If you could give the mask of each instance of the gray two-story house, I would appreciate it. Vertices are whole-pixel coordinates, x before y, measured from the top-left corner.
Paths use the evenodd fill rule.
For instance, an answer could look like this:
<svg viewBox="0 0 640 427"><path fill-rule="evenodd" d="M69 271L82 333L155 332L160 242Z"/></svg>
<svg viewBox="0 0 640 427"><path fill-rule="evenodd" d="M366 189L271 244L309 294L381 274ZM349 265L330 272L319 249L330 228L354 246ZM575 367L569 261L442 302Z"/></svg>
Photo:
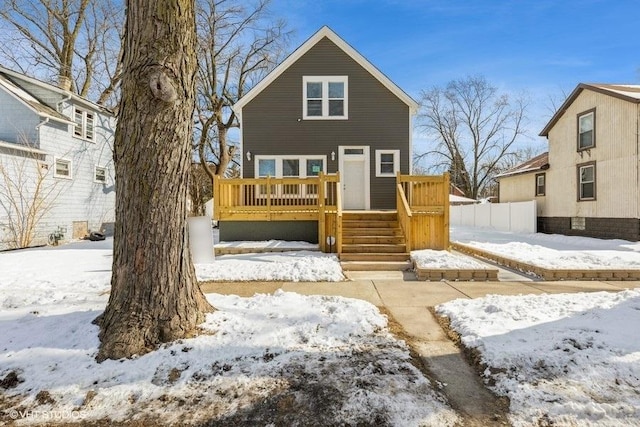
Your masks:
<svg viewBox="0 0 640 427"><path fill-rule="evenodd" d="M418 108L417 103L353 48L327 27L323 27L299 47L233 106L240 123L242 179L214 178L214 218L220 225L220 241L254 240L300 240L319 244L321 251L339 253L345 269L344 262L398 262L399 265L383 267L405 269L411 249L446 249L449 243L448 202L449 176L411 176L412 142L412 119ZM352 265L348 268L372 268L371 265Z"/></svg>
<svg viewBox="0 0 640 427"><path fill-rule="evenodd" d="M84 237L91 231L101 231L105 225L114 222L115 187L112 151L116 119L112 112L77 95L66 88L46 83L0 66L0 250L44 244L50 241L65 240Z"/></svg>
<svg viewBox="0 0 640 427"><path fill-rule="evenodd" d="M331 174L339 172L342 195L342 208L346 210L384 210L396 208L396 173L410 174L412 153L412 118L419 106L414 100L333 31L325 26L313 35L234 105L233 109L237 115L241 124L242 178L273 177L277 178L318 176L321 172Z"/></svg>

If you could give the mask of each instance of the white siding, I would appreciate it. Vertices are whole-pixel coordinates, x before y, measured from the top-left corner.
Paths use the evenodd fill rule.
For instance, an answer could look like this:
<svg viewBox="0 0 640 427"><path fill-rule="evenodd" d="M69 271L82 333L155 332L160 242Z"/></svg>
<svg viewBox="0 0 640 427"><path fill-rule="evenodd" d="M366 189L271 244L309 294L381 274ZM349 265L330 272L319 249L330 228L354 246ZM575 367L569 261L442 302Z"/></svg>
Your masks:
<svg viewBox="0 0 640 427"><path fill-rule="evenodd" d="M90 231L98 231L103 223L115 221L115 192L114 169L112 154L115 126L115 118L94 111L95 117L95 141L89 141L74 137L72 126L49 121L38 128L39 148L47 153L44 163L48 164L48 171L43 184L52 192L45 204L51 208L39 225L34 245L46 243L48 236L59 227L66 229L65 241L72 237L72 225L74 221L86 221ZM56 157L71 160L72 179L53 177ZM94 182L95 166L106 167L106 183ZM39 122L36 114L30 113L36 120L26 120L21 125L27 131L36 129L35 125ZM7 163L15 163L17 155L0 154L0 161ZM0 227L0 249L7 249L6 226L4 232ZM71 118L72 104L66 102L62 113ZM6 214L0 209L0 224L7 222ZM31 161L32 165L25 170L35 171L35 162Z"/></svg>
<svg viewBox="0 0 640 427"><path fill-rule="evenodd" d="M545 173L549 171L541 171L534 173L529 173L507 176L499 178L499 203L519 202L535 200L536 204L537 214L542 216L546 200L546 196L535 196L535 177L537 173Z"/></svg>
<svg viewBox="0 0 640 427"><path fill-rule="evenodd" d="M576 216L610 218L639 218L638 155L638 105L621 99L584 89L549 132L549 159L550 167L547 173L546 205L541 215L551 217L571 217ZM596 108L596 139L594 149L577 152L577 115L592 108ZM596 161L596 201L578 201L578 192L577 165Z"/></svg>

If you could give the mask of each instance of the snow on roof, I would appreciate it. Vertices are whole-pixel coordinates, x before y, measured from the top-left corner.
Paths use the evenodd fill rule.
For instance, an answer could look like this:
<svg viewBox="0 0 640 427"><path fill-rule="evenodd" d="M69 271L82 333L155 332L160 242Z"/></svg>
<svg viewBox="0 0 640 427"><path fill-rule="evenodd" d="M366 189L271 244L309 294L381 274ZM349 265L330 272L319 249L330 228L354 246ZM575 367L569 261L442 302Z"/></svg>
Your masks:
<svg viewBox="0 0 640 427"><path fill-rule="evenodd" d="M604 84L593 84L592 86L599 88L603 90L608 91L613 93L640 100L640 85L626 85Z"/></svg>
<svg viewBox="0 0 640 427"><path fill-rule="evenodd" d="M452 203L462 204L467 203L471 204L474 203L478 203L478 201L477 200L465 197L452 194L449 194L449 202Z"/></svg>
<svg viewBox="0 0 640 427"><path fill-rule="evenodd" d="M497 175L496 178L499 178L537 171L542 170L548 169L549 165L548 152L545 152L526 161L502 173Z"/></svg>

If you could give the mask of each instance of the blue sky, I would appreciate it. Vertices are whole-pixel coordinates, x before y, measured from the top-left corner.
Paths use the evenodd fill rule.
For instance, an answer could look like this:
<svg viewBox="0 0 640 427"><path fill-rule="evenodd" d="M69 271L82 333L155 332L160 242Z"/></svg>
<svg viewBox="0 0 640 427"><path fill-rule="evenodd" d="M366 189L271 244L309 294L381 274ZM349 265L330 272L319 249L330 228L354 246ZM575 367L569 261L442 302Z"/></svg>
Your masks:
<svg viewBox="0 0 640 427"><path fill-rule="evenodd" d="M580 82L640 84L640 37L638 31L640 0L329 0L273 0L273 14L285 18L290 28L295 31L291 44L292 50L303 42L323 25L329 26L416 100L421 90L444 85L451 80L479 74L503 91L513 93L527 90L532 104L529 112L531 144L541 149L545 141L537 136L552 114L549 96L561 101Z"/></svg>

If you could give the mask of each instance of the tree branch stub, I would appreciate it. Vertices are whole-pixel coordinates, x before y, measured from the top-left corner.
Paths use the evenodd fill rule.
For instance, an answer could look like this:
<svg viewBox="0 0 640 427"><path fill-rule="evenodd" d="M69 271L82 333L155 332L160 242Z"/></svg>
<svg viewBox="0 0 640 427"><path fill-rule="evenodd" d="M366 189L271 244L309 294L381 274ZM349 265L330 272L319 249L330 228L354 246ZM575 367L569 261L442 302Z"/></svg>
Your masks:
<svg viewBox="0 0 640 427"><path fill-rule="evenodd" d="M177 99L177 93L171 79L167 75L164 71L154 71L150 76L149 86L154 97L166 103L174 103Z"/></svg>

